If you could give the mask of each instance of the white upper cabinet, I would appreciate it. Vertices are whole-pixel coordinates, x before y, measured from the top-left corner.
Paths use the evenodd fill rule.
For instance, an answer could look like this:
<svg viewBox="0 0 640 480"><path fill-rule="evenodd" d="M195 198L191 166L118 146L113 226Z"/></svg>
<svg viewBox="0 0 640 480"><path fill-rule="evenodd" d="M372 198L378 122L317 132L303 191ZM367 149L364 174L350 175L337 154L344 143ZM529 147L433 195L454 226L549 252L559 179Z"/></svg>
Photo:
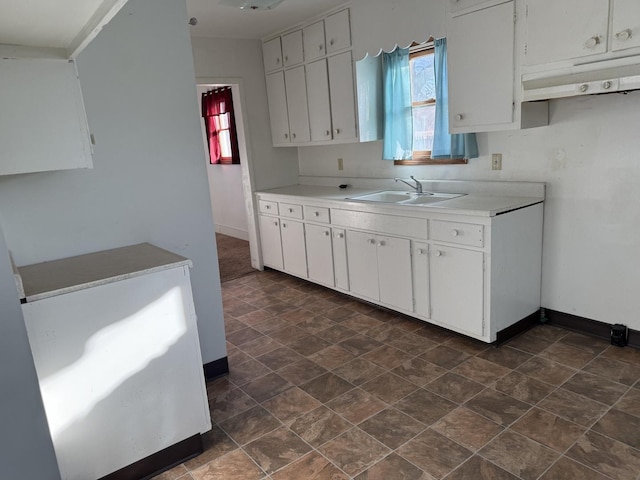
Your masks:
<svg viewBox="0 0 640 480"><path fill-rule="evenodd" d="M344 10L329 16L325 20L325 29L327 49L327 53L331 53L351 47L351 36L349 16L349 10Z"/></svg>
<svg viewBox="0 0 640 480"><path fill-rule="evenodd" d="M292 66L302 63L304 59L303 48L302 30L298 30L282 36L282 48L283 64L285 67Z"/></svg>
<svg viewBox="0 0 640 480"><path fill-rule="evenodd" d="M640 2L627 0L613 0L612 10L611 49L614 51L623 50L636 47L640 47Z"/></svg>
<svg viewBox="0 0 640 480"><path fill-rule="evenodd" d="M346 52L328 58L330 97L332 118L333 134L333 139L356 139L357 135L355 109L355 99L353 75L353 69L351 51Z"/></svg>
<svg viewBox="0 0 640 480"><path fill-rule="evenodd" d="M308 26L303 29L304 57L308 62L326 55L324 21L319 21Z"/></svg>
<svg viewBox="0 0 640 480"><path fill-rule="evenodd" d="M547 64L570 59L575 59L607 52L609 13L609 0L528 0L525 5L526 29L526 43L524 55L525 65Z"/></svg>
<svg viewBox="0 0 640 480"><path fill-rule="evenodd" d="M273 145L285 145L290 143L290 134L287 107L287 101L285 85L284 72L281 71L266 75L267 95L268 99L272 139Z"/></svg>
<svg viewBox="0 0 640 480"><path fill-rule="evenodd" d="M285 71L285 80L288 116L291 142L294 143L308 142L310 140L309 121L309 117L307 103L307 95L305 73L305 66L300 66Z"/></svg>
<svg viewBox="0 0 640 480"><path fill-rule="evenodd" d="M268 73L283 67L282 56L282 52L281 41L280 37L278 37L263 43L263 55L265 70Z"/></svg>
<svg viewBox="0 0 640 480"><path fill-rule="evenodd" d="M306 66L308 103L309 113L311 141L324 141L332 139L332 129L328 71L326 58L310 63Z"/></svg>
<svg viewBox="0 0 640 480"><path fill-rule="evenodd" d="M0 143L0 175L93 167L92 160L90 138L80 85L75 63L65 59L0 59Z"/></svg>

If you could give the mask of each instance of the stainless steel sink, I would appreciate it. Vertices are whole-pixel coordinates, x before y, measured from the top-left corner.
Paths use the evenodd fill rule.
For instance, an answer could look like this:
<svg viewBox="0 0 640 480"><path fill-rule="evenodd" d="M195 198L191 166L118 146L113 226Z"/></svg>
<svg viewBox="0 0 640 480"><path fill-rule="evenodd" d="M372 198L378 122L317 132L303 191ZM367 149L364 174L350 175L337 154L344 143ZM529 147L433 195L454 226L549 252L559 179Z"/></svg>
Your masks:
<svg viewBox="0 0 640 480"><path fill-rule="evenodd" d="M360 201L382 203L388 203L406 205L423 205L436 203L465 195L466 194L436 193L421 193L398 191L383 191L379 192L351 197L347 199Z"/></svg>

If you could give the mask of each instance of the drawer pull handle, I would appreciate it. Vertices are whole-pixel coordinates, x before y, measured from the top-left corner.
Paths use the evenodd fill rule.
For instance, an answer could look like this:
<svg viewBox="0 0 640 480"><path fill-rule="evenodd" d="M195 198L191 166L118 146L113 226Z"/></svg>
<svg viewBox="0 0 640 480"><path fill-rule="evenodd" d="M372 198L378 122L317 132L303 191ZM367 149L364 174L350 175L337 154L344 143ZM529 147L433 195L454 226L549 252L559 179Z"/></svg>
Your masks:
<svg viewBox="0 0 640 480"><path fill-rule="evenodd" d="M288 209L289 213L293 213L293 208L290 208Z"/></svg>
<svg viewBox="0 0 640 480"><path fill-rule="evenodd" d="M312 214L316 217L318 217L320 215L319 212L316 211Z"/></svg>
<svg viewBox="0 0 640 480"><path fill-rule="evenodd" d="M267 205L264 207L268 210L270 210L271 209L271 205Z"/></svg>
<svg viewBox="0 0 640 480"><path fill-rule="evenodd" d="M459 231L456 229L452 229L451 234L454 238L455 237L459 236Z"/></svg>

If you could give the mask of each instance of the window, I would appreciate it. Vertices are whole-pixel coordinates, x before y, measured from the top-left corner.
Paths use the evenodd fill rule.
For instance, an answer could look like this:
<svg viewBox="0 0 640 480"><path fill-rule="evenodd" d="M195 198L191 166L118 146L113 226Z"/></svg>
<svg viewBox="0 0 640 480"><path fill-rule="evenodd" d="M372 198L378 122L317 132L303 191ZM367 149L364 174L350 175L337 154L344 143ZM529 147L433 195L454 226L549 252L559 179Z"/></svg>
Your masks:
<svg viewBox="0 0 640 480"><path fill-rule="evenodd" d="M209 149L210 164L240 164L240 159L233 106L233 101L230 87L223 87L202 94L202 115L204 119L207 138L207 142Z"/></svg>
<svg viewBox="0 0 640 480"><path fill-rule="evenodd" d="M431 158L431 152L434 136L436 101L436 93L434 67L434 50L433 41L425 44L414 44L410 49L409 58L413 127L413 154L411 160L395 160L393 165L422 165L445 164L466 164L468 160L460 159L435 160Z"/></svg>

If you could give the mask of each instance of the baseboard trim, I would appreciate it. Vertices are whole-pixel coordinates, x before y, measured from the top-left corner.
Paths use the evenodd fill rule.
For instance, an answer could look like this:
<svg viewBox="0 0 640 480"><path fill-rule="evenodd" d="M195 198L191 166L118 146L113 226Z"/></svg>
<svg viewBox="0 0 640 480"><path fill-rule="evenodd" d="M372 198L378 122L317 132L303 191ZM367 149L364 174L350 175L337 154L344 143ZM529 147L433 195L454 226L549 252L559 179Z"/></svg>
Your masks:
<svg viewBox="0 0 640 480"><path fill-rule="evenodd" d="M611 324L574 315L549 309L545 309L545 315L549 324L557 326L576 332L604 339L609 340L611 331ZM628 345L636 348L640 348L640 331L629 329L629 337Z"/></svg>
<svg viewBox="0 0 640 480"><path fill-rule="evenodd" d="M248 231L239 229L233 227L220 225L216 225L215 232L218 233L236 238L247 241L249 241L249 235Z"/></svg>
<svg viewBox="0 0 640 480"><path fill-rule="evenodd" d="M222 358L208 363L203 366L205 379L207 381L228 373L229 373L228 357L224 357Z"/></svg>
<svg viewBox="0 0 640 480"><path fill-rule="evenodd" d="M151 478L182 463L187 460L201 454L204 450L203 441L200 433L186 439L147 457L119 470L101 478L100 480L124 480L139 479L143 480Z"/></svg>
<svg viewBox="0 0 640 480"><path fill-rule="evenodd" d="M500 331L496 335L496 340L493 345L498 346L516 336L531 328L540 322L540 310L537 310L528 316Z"/></svg>

